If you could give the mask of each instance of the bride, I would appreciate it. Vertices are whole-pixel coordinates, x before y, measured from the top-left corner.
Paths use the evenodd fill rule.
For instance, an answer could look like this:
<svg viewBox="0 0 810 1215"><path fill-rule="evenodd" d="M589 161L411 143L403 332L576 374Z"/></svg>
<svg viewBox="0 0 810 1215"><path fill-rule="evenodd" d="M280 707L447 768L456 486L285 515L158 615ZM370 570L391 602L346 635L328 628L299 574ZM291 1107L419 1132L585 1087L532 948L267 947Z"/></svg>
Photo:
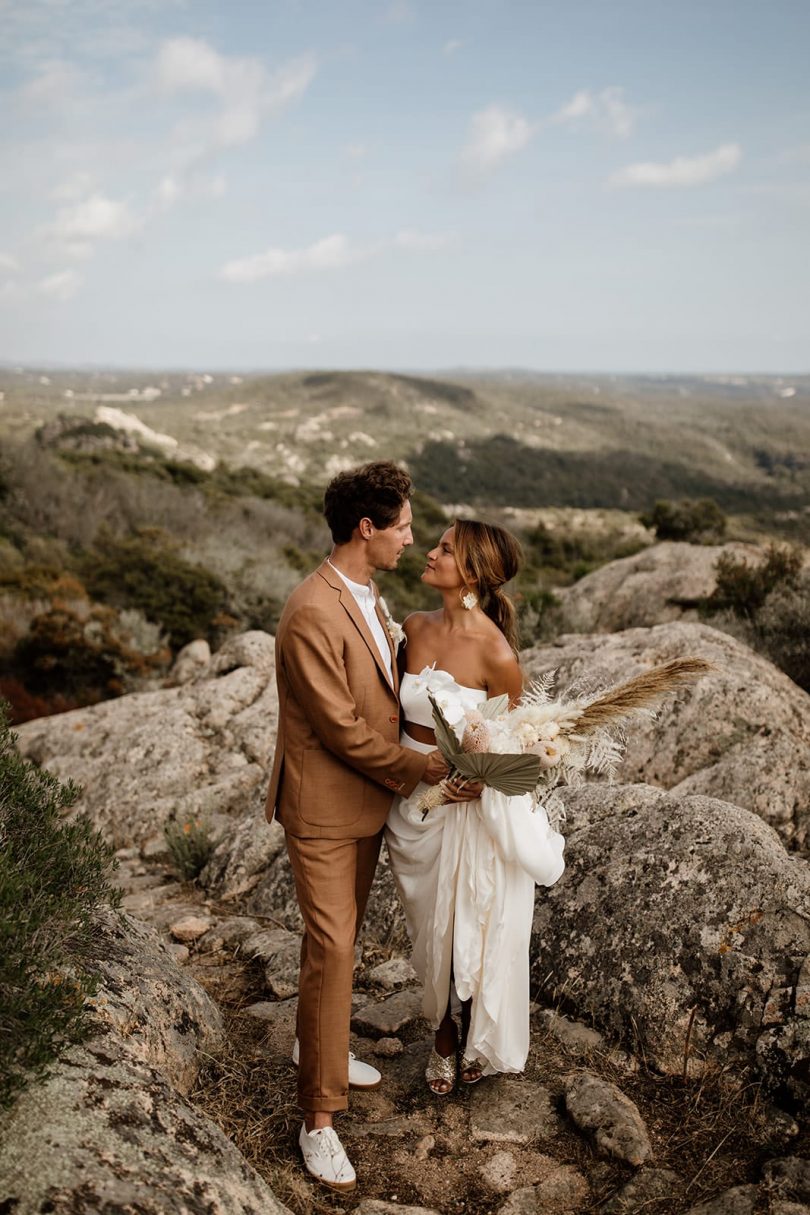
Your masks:
<svg viewBox="0 0 810 1215"><path fill-rule="evenodd" d="M386 824L386 841L413 948L413 964L424 985L423 1012L435 1031L435 1043L425 1072L428 1085L437 1096L449 1093L455 1085L457 1058L461 1052L460 1080L471 1085L490 1073L523 1071L529 1048L529 950L535 882L550 887L563 872L563 837L549 827L545 811L527 795L512 798L460 779L445 783L446 803L424 815L419 801L427 786L420 784L408 799L395 799ZM462 518L444 532L437 546L428 553L422 581L442 594L443 608L409 615L403 626L408 643L400 651L404 663L400 691L404 722L401 745L426 752L436 748L429 690L459 734L464 729L463 715L490 697L506 694L514 706L522 694L522 677L517 657L516 609L502 588L517 572L522 555L517 541L506 529ZM461 1035L457 1029L453 1012L460 1013Z"/></svg>

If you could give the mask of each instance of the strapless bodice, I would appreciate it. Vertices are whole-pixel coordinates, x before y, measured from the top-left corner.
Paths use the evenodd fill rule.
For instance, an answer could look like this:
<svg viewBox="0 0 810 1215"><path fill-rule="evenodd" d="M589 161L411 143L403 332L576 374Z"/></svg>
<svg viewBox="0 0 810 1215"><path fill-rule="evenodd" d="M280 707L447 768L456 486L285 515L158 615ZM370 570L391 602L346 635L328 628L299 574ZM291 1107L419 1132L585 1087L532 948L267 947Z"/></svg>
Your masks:
<svg viewBox="0 0 810 1215"><path fill-rule="evenodd" d="M400 700L405 720L433 729L435 725L428 693L429 689L449 719L459 719L465 711L476 707L488 699L488 692L484 689L467 687L456 682L449 672L434 668L426 668L419 674L404 672L400 684ZM448 701L452 703L453 712L448 715Z"/></svg>

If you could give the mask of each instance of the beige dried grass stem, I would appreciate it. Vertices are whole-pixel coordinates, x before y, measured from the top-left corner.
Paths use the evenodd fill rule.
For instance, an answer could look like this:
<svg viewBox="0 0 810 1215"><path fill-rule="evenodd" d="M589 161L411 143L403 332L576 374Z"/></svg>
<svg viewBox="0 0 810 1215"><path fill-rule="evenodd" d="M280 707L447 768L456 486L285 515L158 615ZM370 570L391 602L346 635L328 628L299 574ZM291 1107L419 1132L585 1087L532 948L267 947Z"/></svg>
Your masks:
<svg viewBox="0 0 810 1215"><path fill-rule="evenodd" d="M584 735L605 727L637 711L647 709L668 693L695 680L716 669L713 663L698 657L688 657L673 660L655 667L618 686L586 706L575 720L575 730L578 735Z"/></svg>

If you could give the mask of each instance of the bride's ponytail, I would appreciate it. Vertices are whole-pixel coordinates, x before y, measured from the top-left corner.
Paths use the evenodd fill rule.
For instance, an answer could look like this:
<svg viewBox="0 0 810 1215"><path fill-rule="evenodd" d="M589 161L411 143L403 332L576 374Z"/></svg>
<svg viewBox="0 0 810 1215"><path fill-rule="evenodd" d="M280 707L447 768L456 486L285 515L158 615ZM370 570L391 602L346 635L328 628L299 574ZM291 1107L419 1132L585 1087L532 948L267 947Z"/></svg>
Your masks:
<svg viewBox="0 0 810 1215"><path fill-rule="evenodd" d="M499 526L466 519L456 519L454 525L454 548L456 561L465 580L477 595L483 610L502 632L517 656L518 650L518 631L517 614L513 602L503 589L504 584L513 578L522 564L523 556L519 542L510 532Z"/></svg>

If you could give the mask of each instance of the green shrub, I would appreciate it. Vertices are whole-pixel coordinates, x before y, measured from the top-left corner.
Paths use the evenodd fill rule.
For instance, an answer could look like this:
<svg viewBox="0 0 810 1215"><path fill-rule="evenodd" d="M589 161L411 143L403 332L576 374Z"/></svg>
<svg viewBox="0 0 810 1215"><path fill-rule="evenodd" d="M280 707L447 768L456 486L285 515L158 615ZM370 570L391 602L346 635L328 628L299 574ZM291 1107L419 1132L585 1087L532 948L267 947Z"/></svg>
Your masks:
<svg viewBox="0 0 810 1215"><path fill-rule="evenodd" d="M119 902L109 880L115 865L112 849L81 815L65 822L60 813L74 803L79 791L73 784L64 785L17 753L4 706L0 704L0 1106L8 1106L18 1091L54 1059L65 1044L80 1040L87 1030L84 1001L95 990L95 981L86 969L94 942L93 915L101 908Z"/></svg>
<svg viewBox="0 0 810 1215"><path fill-rule="evenodd" d="M757 612L754 627L754 645L801 687L810 692L810 579L806 575L793 585L779 585L767 597L761 609Z"/></svg>
<svg viewBox="0 0 810 1215"><path fill-rule="evenodd" d="M95 547L80 560L80 570L85 584L91 596L119 607L137 608L150 620L162 626L168 634L173 648L177 649L199 637L210 638L216 617L227 608L228 594L224 583L208 569L184 561L166 535L153 530L142 532L131 538L116 537L106 533L100 537Z"/></svg>
<svg viewBox="0 0 810 1215"><path fill-rule="evenodd" d="M722 553L715 565L716 585L705 606L708 611L729 610L742 617L753 619L764 604L769 595L778 587L789 589L796 588L802 564L801 550L771 544L765 551L764 559L753 565L728 553Z"/></svg>
<svg viewBox="0 0 810 1215"><path fill-rule="evenodd" d="M658 539L694 542L718 541L724 536L726 528L726 517L718 504L710 497L695 500L687 499L678 501L658 500L650 511L640 516L641 522L647 527L654 529Z"/></svg>
<svg viewBox="0 0 810 1215"><path fill-rule="evenodd" d="M164 834L175 869L183 880L192 881L198 876L208 861L215 847L207 822L199 818L193 818L179 823L173 820L166 823L164 827Z"/></svg>

